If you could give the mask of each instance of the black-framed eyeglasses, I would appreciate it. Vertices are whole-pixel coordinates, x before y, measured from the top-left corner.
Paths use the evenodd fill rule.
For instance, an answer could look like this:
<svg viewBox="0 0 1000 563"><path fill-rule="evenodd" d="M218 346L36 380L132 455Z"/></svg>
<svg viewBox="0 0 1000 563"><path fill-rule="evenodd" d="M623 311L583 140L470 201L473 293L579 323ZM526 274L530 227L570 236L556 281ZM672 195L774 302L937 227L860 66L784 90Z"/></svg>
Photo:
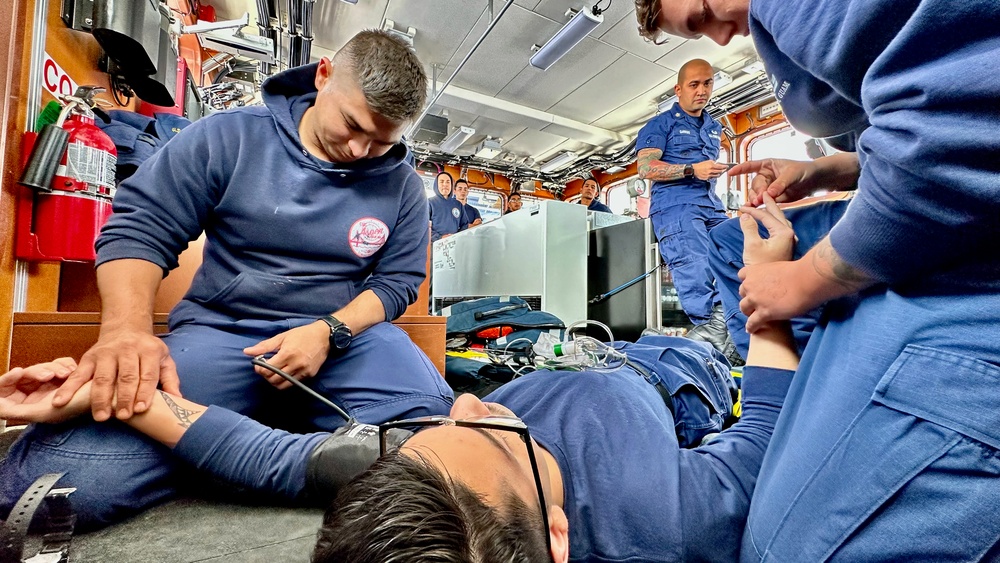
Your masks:
<svg viewBox="0 0 1000 563"><path fill-rule="evenodd" d="M478 429L503 431L516 433L526 446L536 488L539 501L540 513L547 552L551 554L551 541L548 530L548 521L546 504L536 457L528 428L519 418L493 415L458 420L443 416L428 416L391 422L379 425L380 457L389 451L387 440L387 432L392 429L400 428L413 429L424 427L447 426L454 426Z"/></svg>

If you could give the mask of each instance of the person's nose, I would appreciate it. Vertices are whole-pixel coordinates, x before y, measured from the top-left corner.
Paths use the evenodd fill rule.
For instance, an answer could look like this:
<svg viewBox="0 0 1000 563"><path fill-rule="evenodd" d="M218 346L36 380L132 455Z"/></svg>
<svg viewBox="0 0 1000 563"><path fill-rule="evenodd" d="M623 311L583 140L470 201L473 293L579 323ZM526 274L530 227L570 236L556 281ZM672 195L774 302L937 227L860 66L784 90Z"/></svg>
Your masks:
<svg viewBox="0 0 1000 563"><path fill-rule="evenodd" d="M348 142L348 146L351 153L354 158L357 159L365 158L369 152L371 144L370 140L364 139L350 139Z"/></svg>
<svg viewBox="0 0 1000 563"><path fill-rule="evenodd" d="M490 415L490 411L480 399L471 394L463 394L456 399L450 412L451 419L459 420Z"/></svg>

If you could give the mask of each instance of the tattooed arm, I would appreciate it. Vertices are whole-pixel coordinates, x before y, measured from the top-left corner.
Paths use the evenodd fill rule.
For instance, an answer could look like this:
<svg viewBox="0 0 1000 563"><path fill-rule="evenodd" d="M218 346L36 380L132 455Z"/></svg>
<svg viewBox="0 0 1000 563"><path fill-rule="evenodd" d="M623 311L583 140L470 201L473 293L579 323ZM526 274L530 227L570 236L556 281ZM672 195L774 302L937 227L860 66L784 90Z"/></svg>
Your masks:
<svg viewBox="0 0 1000 563"><path fill-rule="evenodd" d="M639 151L637 155L637 171L640 178L655 181L668 181L677 180L683 178L685 165L681 164L670 164L660 160L663 154L662 150L654 148L647 148Z"/></svg>
<svg viewBox="0 0 1000 563"><path fill-rule="evenodd" d="M169 447L173 447L179 441L186 431L208 408L177 396L158 391L154 396L153 403L147 411L136 415L124 422L153 439Z"/></svg>

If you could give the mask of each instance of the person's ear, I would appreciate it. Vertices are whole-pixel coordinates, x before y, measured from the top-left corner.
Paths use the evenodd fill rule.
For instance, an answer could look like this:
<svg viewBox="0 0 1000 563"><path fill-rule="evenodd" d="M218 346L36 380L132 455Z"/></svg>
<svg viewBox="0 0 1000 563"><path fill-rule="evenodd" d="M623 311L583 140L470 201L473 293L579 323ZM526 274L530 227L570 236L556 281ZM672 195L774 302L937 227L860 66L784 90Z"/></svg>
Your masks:
<svg viewBox="0 0 1000 563"><path fill-rule="evenodd" d="M555 563L568 563L569 557L569 539L568 520L562 508L555 505L549 505L547 510L549 522L548 524L552 550L551 556Z"/></svg>
<svg viewBox="0 0 1000 563"><path fill-rule="evenodd" d="M326 57L322 57L318 64L314 85L318 91L322 91L327 82L329 81L333 73L334 66L331 60Z"/></svg>

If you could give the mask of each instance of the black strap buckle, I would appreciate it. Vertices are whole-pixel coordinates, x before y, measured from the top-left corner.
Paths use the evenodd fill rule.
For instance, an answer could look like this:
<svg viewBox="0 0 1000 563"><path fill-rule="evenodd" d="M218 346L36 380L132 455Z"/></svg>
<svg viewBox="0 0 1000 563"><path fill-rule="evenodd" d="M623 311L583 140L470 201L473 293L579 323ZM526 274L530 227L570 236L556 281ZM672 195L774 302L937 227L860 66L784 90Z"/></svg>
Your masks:
<svg viewBox="0 0 1000 563"><path fill-rule="evenodd" d="M68 559L69 550L76 519L68 497L76 488L52 488L65 473L50 473L39 477L20 498L11 511L6 522L0 521L0 562L51 563L65 563ZM41 549L34 555L23 559L23 551L29 528L35 513L43 501L46 505L47 519L42 525L43 532Z"/></svg>

